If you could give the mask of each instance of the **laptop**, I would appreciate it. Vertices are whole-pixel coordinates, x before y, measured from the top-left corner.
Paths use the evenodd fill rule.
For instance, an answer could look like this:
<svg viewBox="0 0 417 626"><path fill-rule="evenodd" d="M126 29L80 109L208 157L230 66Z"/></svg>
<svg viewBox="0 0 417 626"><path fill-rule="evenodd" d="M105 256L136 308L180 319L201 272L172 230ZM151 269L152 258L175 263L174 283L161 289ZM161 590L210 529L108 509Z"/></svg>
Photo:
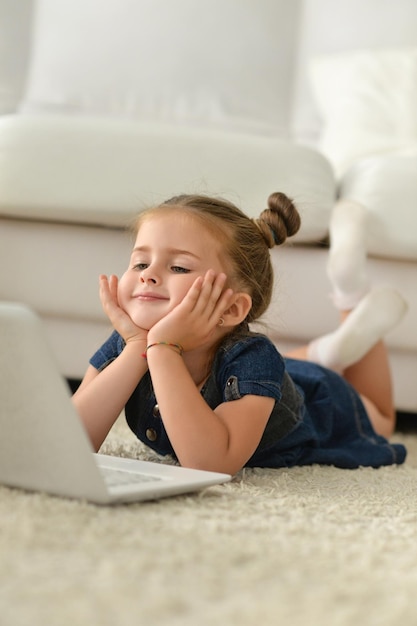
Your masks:
<svg viewBox="0 0 417 626"><path fill-rule="evenodd" d="M59 372L47 340L41 320L30 308L22 304L2 302L0 309L0 484L25 490L43 492L57 496L82 499L99 504L124 503L151 500L195 491L231 480L231 475L184 468L178 466L116 457L94 453L86 432L70 398L69 387Z"/></svg>

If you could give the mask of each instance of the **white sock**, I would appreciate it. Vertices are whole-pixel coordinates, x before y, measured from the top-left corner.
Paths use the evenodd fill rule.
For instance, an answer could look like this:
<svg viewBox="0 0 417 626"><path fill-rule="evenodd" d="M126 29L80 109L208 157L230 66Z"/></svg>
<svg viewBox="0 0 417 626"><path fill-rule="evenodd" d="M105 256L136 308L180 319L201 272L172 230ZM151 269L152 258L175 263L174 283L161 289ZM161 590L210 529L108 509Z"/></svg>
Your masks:
<svg viewBox="0 0 417 626"><path fill-rule="evenodd" d="M387 287L374 289L366 295L338 329L311 342L308 348L308 356L310 360L341 373L348 367L358 361L380 340L399 323L408 308L406 302L396 290Z"/></svg>
<svg viewBox="0 0 417 626"><path fill-rule="evenodd" d="M359 204L348 200L341 200L336 205L333 211L329 227L330 243L329 258L327 266L327 273L333 289L332 298L334 305L340 310L352 310L369 290L369 283L366 271L366 258L367 210Z"/></svg>

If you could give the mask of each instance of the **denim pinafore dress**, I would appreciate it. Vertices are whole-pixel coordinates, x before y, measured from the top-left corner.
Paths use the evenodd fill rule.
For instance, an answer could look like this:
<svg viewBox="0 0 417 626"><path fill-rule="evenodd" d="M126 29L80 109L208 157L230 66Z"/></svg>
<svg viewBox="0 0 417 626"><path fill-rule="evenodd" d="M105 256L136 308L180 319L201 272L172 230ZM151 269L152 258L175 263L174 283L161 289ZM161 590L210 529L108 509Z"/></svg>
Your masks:
<svg viewBox="0 0 417 626"><path fill-rule="evenodd" d="M214 410L221 403L238 399L248 394L267 396L275 399L275 404L260 442L246 466L275 468L319 464L332 465L342 468L351 469L363 466L377 467L403 463L406 456L405 446L398 444L391 444L383 437L375 433L359 395L349 383L336 373L311 362L283 358L269 339L261 334L249 332L235 341L225 342L217 351L209 377L201 392L208 405ZM126 419L131 429L140 440L161 455L176 456L163 425L163 417L159 413L150 375L147 371L125 406ZM118 356L125 346L123 340L115 331L89 362L100 371Z"/></svg>

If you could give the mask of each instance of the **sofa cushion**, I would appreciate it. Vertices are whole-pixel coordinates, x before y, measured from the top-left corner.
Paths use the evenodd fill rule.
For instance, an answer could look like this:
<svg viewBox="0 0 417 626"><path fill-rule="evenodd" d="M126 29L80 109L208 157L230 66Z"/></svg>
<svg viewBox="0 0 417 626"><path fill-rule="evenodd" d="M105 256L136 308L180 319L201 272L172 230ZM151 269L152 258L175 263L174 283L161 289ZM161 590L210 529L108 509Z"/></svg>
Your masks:
<svg viewBox="0 0 417 626"><path fill-rule="evenodd" d="M366 206L369 211L369 226L368 249L370 253L384 258L405 259L417 261L417 145L406 153L371 157L361 160L343 177L340 187L340 193L341 197L356 201Z"/></svg>
<svg viewBox="0 0 417 626"><path fill-rule="evenodd" d="M323 120L323 128L319 143L320 147L333 164L338 176L343 175L359 158L370 155L384 153L413 146L417 139L417 47L411 48L373 51L369 50L357 51L317 58L312 63L312 84Z"/></svg>
<svg viewBox="0 0 417 626"><path fill-rule="evenodd" d="M335 182L331 167L325 158L315 150L267 137L189 128L177 125L145 124L102 117L17 115L0 118L0 214L29 219L124 227L144 205L157 203L179 193L203 193L228 197L251 216L257 216L266 207L267 197L272 191L283 191L295 200L302 216L302 227L296 238L300 241L317 241L326 235L330 213L335 199Z"/></svg>

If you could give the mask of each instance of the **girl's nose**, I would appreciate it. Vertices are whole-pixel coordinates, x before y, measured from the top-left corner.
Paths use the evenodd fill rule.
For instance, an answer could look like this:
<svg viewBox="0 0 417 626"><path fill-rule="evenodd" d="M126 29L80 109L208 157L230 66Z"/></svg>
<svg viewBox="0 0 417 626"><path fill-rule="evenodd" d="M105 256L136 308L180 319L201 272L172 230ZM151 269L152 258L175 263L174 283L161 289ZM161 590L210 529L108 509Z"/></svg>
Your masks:
<svg viewBox="0 0 417 626"><path fill-rule="evenodd" d="M141 276L141 282L150 284L148 283L156 284L156 279L150 277L146 278L143 276Z"/></svg>
<svg viewBox="0 0 417 626"><path fill-rule="evenodd" d="M145 268L141 273L141 274L140 278L141 282L148 284L155 284L158 282L156 277L154 273L149 270L149 268Z"/></svg>

